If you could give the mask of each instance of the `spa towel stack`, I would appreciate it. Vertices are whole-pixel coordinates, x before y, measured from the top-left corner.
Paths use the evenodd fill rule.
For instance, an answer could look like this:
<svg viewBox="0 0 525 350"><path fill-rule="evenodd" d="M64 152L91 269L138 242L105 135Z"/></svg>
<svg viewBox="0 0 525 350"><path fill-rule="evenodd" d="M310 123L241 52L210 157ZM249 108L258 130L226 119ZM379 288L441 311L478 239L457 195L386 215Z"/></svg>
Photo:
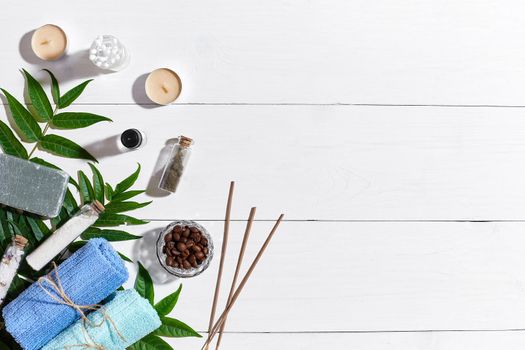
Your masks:
<svg viewBox="0 0 525 350"><path fill-rule="evenodd" d="M60 265L57 269L65 294L77 305L91 305L99 303L110 295L128 279L128 272L124 265L122 260L106 240L98 238L90 241ZM80 318L80 314L73 308L58 302L47 294L38 283L34 283L14 300L4 308L3 313L6 329L25 350L36 350L41 348L61 332ZM64 300L45 280L42 285L59 300ZM55 281L55 273L53 270L47 277Z"/></svg>
<svg viewBox="0 0 525 350"><path fill-rule="evenodd" d="M88 317L89 321L79 320L60 334L41 350L63 350L75 346L79 348L98 345L105 349L118 350L123 350L149 334L161 326L161 322L157 313L147 300L141 297L134 289L117 292L113 300L107 303L101 310L91 313Z"/></svg>

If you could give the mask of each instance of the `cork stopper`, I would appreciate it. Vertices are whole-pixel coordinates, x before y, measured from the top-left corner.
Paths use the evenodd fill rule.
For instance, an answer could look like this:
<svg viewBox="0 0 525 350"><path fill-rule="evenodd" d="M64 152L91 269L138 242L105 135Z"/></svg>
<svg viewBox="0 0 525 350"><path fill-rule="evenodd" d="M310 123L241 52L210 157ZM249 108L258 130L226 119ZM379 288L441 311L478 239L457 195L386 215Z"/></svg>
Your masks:
<svg viewBox="0 0 525 350"><path fill-rule="evenodd" d="M96 211L100 214L101 213L105 211L105 208L103 204L97 200L94 200L91 204L93 208Z"/></svg>
<svg viewBox="0 0 525 350"><path fill-rule="evenodd" d="M179 138L179 142L180 146L186 148L192 145L193 141L191 138L181 135Z"/></svg>
<svg viewBox="0 0 525 350"><path fill-rule="evenodd" d="M15 235L13 241L18 247L23 248L27 245L28 241L25 237L19 235Z"/></svg>

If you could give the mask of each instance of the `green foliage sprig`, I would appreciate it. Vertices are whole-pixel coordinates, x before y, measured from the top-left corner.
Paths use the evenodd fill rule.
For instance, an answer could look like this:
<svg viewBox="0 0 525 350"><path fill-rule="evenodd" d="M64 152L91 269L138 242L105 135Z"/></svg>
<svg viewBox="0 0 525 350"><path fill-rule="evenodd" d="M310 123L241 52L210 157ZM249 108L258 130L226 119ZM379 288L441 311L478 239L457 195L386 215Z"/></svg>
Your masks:
<svg viewBox="0 0 525 350"><path fill-rule="evenodd" d="M58 82L51 71L46 70L52 79L52 94L55 104L55 108L53 108L41 84L26 70L22 70L27 83L28 94L31 104L27 104L27 108L5 89L0 89L6 97L11 115L11 121L15 131L22 141L34 144L32 150L28 153L6 124L0 121L0 145L5 153L25 159L30 159L37 148L62 157L85 159L97 162L95 158L86 150L71 140L55 134L48 134L49 129L72 129L83 128L104 121L112 121L109 118L91 113L81 112L59 112L67 107L79 97L91 80L86 81L73 88L61 96Z"/></svg>
<svg viewBox="0 0 525 350"><path fill-rule="evenodd" d="M128 350L170 350L173 348L160 337L178 338L185 337L201 337L198 333L185 323L176 319L168 317L177 303L182 289L182 285L173 293L155 304L154 301L154 288L152 280L147 270L138 262L139 268L135 283L135 288L139 294L150 302L159 315L162 323L161 327L146 337L129 347Z"/></svg>
<svg viewBox="0 0 525 350"><path fill-rule="evenodd" d="M0 254L10 243L13 236L18 234L28 238L27 255L55 230L72 217L79 209L81 205L97 200L104 204L106 210L95 223L81 235L81 239L69 245L68 250L74 252L84 245L89 238L102 237L111 242L133 240L142 238L117 228L123 225L141 225L148 222L129 215L128 212L147 206L152 202L130 201L135 197L143 193L143 190L132 189L140 174L140 163L135 171L114 186L104 181L102 174L95 165L96 158L79 145L65 137L49 133L50 130L84 128L100 122L111 122L108 117L82 112L67 112L61 111L73 103L82 93L92 80L86 80L61 96L59 82L50 70L45 70L51 78L51 93L54 104L54 108L41 85L27 70L22 70L27 84L28 102L25 106L5 89L0 89L6 97L10 113L10 125L0 121L0 148L4 153L57 169L58 167L41 158L32 156L37 149L59 156L93 161L89 165L91 172L91 177L82 171L78 171L77 180L70 176L70 188L67 189L63 205L58 216L49 220L10 207L0 206ZM158 336L175 337L199 336L193 329L181 322L167 317L177 302L181 289L154 306L162 318L163 325L160 330L150 335L132 347L132 350L173 349ZM24 261L10 288L6 303L17 296L35 280L47 271L34 272ZM139 263L139 272L136 285L140 293L153 303L153 284L147 271ZM0 349L21 349L2 327L3 322L0 318ZM127 256L118 253L124 261L133 262ZM58 265L65 257L59 256L54 260ZM27 152L24 143L32 145L31 152ZM79 199L77 200L71 189L74 189Z"/></svg>

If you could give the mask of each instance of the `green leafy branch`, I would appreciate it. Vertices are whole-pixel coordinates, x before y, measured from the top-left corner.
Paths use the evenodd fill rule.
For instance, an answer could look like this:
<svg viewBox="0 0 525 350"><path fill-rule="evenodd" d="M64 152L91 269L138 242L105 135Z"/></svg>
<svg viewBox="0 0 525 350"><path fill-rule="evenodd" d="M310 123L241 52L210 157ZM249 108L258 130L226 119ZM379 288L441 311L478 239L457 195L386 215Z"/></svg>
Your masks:
<svg viewBox="0 0 525 350"><path fill-rule="evenodd" d="M5 153L25 159L30 159L34 152L38 149L64 157L90 160L96 162L95 158L86 150L74 142L62 136L47 133L51 129L74 129L83 128L104 121L112 121L109 118L95 114L83 112L60 112L65 108L69 106L77 99L92 80L88 80L76 86L61 96L58 81L51 71L45 70L50 76L52 81L51 88L55 105L54 109L41 84L29 73L23 69L22 71L26 80L29 99L31 103L25 106L6 90L2 88L0 89L6 97L11 115L11 122L16 133L21 140L34 145L29 153L15 136L7 124L0 120L0 145Z"/></svg>
<svg viewBox="0 0 525 350"><path fill-rule="evenodd" d="M158 313L162 323L161 327L152 333L131 346L127 350L170 350L173 348L160 337L178 338L185 337L201 337L198 333L185 323L176 319L168 317L177 303L182 289L182 285L173 293L155 304L154 302L155 296L153 283L150 274L139 261L138 266L138 273L135 282L135 288L140 295L148 300Z"/></svg>

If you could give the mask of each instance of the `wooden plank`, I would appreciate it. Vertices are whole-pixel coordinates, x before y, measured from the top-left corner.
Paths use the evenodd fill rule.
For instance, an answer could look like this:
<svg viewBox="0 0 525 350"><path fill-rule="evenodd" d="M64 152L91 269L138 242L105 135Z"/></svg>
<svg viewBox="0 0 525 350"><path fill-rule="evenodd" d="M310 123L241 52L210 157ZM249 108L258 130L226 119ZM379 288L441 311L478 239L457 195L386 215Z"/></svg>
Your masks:
<svg viewBox="0 0 525 350"><path fill-rule="evenodd" d="M525 77L523 66L525 54L521 40L525 34L525 25L518 14L525 10L525 4L518 0L494 1L448 1L436 3L412 0L402 2L333 0L328 7L323 0L215 1L210 0L195 2L157 0L154 6L145 1L111 2L97 0L71 5L70 1L60 0L51 9L45 2L7 2L0 13L0 21L4 23L0 61L2 68L2 87L20 87L23 81L17 70L23 66L35 70L39 67L52 68L62 80L78 81L99 74L89 63L82 51L86 49L97 34L106 33L117 35L128 46L132 56L132 65L122 72L102 76L80 101L87 103L119 103L146 102L141 89L133 89L143 83L143 74L162 66L168 66L178 71L184 83L184 91L179 102L194 103L357 103L428 104L470 104L525 105L522 88ZM40 63L28 54L27 39L21 44L22 56L19 52L20 40L28 31L47 22L53 22L63 26L70 38L70 57L55 63Z"/></svg>
<svg viewBox="0 0 525 350"><path fill-rule="evenodd" d="M239 332L370 331L485 330L525 328L525 300L523 271L525 267L524 223L393 223L285 222L281 228L232 312L226 330ZM212 298L218 259L213 262L209 270L197 277L184 281L170 279L159 267L154 248L158 233L169 222L154 222L145 227L129 228L133 232L145 235L141 241L116 244L118 248L129 256L142 261L152 274L156 283L157 300L176 290L181 282L185 285L174 315L199 330L206 330ZM235 222L231 229L230 252L226 259L225 286L229 284L243 232L244 223ZM250 262L271 227L272 222L257 222L254 226L251 243L247 251L246 262ZM221 244L222 222L201 222L212 234L217 247ZM219 307L223 305L227 293L225 288Z"/></svg>
<svg viewBox="0 0 525 350"><path fill-rule="evenodd" d="M225 349L240 349L265 350L269 348L282 349L286 348L307 350L328 349L350 349L399 350L457 350L472 349L485 350L494 349L521 350L525 344L525 334L521 332L507 332L501 333L481 332L473 333L384 333L362 334L321 334L317 333L311 334L227 334L223 339L223 345ZM181 349L195 349L203 342L195 339L169 339L170 344Z"/></svg>
<svg viewBox="0 0 525 350"><path fill-rule="evenodd" d="M150 110L135 106L78 106L72 109L102 114L112 117L115 122L96 125L88 129L61 132L87 148L100 158L100 167L107 181L115 183L134 170L138 161L143 165L143 173L137 185L141 189L149 186L155 203L139 213L147 219L164 219L176 217L207 219L223 219L229 180L238 181L233 217L244 219L250 206L258 205L260 219L273 219L282 211L287 214L287 219L360 220L524 220L525 167L521 166L525 152L525 121L519 109L424 108L327 106L175 106ZM154 190L162 168L155 165L167 155L166 141L182 133L197 140L182 185L177 193L166 197ZM148 137L148 144L140 150L117 155L116 139L123 130L133 127L144 130ZM80 162L48 157L74 174L80 168L90 170ZM35 154L47 157L42 151Z"/></svg>

